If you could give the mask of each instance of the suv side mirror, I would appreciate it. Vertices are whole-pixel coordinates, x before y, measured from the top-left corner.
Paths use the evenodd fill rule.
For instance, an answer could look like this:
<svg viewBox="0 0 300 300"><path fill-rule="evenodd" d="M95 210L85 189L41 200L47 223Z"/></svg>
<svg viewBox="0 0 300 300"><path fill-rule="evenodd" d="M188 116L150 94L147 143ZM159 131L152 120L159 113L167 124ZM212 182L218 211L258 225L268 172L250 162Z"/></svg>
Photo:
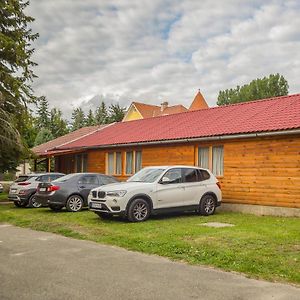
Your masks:
<svg viewBox="0 0 300 300"><path fill-rule="evenodd" d="M167 184L171 182L169 178L164 176L160 181L161 184Z"/></svg>

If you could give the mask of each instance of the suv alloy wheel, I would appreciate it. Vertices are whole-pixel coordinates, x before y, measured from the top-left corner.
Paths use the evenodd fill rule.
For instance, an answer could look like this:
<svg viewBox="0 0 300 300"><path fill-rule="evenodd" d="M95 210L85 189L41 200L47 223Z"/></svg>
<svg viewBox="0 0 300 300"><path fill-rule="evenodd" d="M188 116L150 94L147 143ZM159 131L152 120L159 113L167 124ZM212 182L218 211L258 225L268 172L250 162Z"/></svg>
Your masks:
<svg viewBox="0 0 300 300"><path fill-rule="evenodd" d="M140 222L144 221L148 219L150 214L150 207L147 201L143 199L136 199L132 201L128 209L127 217L129 221L134 222Z"/></svg>

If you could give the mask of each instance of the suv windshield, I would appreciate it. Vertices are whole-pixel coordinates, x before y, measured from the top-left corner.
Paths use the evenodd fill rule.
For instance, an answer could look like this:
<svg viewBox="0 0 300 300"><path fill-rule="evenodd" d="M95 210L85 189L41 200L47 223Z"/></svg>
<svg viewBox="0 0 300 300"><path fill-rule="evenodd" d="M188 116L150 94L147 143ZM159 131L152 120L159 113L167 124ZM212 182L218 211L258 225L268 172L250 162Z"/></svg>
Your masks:
<svg viewBox="0 0 300 300"><path fill-rule="evenodd" d="M152 183L160 177L165 170L166 169L160 168L146 168L141 170L127 180L127 182L141 182Z"/></svg>

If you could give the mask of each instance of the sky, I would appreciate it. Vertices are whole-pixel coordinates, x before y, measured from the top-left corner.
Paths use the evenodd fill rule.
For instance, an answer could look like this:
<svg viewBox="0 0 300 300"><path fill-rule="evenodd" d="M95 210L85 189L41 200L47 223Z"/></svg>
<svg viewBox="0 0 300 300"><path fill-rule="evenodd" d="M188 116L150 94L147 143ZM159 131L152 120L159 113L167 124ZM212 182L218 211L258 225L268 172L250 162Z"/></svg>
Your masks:
<svg viewBox="0 0 300 300"><path fill-rule="evenodd" d="M216 106L218 91L245 84L256 78L260 78L273 73L280 73L289 81L289 94L300 93L300 0L259 1L233 0L214 1L210 0L117 0L31 0L26 13L34 17L35 21L31 26L34 32L38 32L41 37L34 43L35 51L32 59L39 64L34 70L38 77L33 84L36 95L46 95L51 107L59 107L67 117L74 108L80 106L86 111L90 108L94 110L103 99L107 104L118 103L124 107L135 101L158 105L165 100L171 105L182 104L188 107L199 89L210 106Z"/></svg>

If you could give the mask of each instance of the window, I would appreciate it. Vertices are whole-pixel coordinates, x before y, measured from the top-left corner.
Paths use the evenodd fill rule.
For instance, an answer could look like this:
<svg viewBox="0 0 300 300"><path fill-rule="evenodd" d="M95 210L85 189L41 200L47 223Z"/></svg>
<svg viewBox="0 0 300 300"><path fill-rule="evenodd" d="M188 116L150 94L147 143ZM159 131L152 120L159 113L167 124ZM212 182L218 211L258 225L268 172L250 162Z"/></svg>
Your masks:
<svg viewBox="0 0 300 300"><path fill-rule="evenodd" d="M86 172L87 170L87 158L88 160L87 154L79 154L75 156L76 166L76 171L77 173Z"/></svg>
<svg viewBox="0 0 300 300"><path fill-rule="evenodd" d="M121 152L116 152L116 167L115 174L121 175L122 173L122 159Z"/></svg>
<svg viewBox="0 0 300 300"><path fill-rule="evenodd" d="M118 182L115 178L107 176L100 176L100 180L103 185L110 184L110 183L114 183Z"/></svg>
<svg viewBox="0 0 300 300"><path fill-rule="evenodd" d="M108 164L107 170L107 172L109 175L113 175L114 173L114 153L108 153L107 166Z"/></svg>
<svg viewBox="0 0 300 300"><path fill-rule="evenodd" d="M142 169L142 152L140 151L136 151L135 154L135 172L137 172Z"/></svg>
<svg viewBox="0 0 300 300"><path fill-rule="evenodd" d="M209 169L209 147L199 147L198 150L198 166L204 168Z"/></svg>
<svg viewBox="0 0 300 300"><path fill-rule="evenodd" d="M198 170L196 169L191 168L189 169L183 169L183 181L186 182L197 182L199 181Z"/></svg>
<svg viewBox="0 0 300 300"><path fill-rule="evenodd" d="M181 169L169 169L164 175L162 179L163 184L164 183L171 184L182 183L182 174Z"/></svg>
<svg viewBox="0 0 300 300"><path fill-rule="evenodd" d="M80 184L95 185L99 184L98 179L96 175L84 175L86 176L82 176L79 180L78 183Z"/></svg>
<svg viewBox="0 0 300 300"><path fill-rule="evenodd" d="M213 146L212 149L212 171L215 176L222 176L224 172L224 151L223 146Z"/></svg>
<svg viewBox="0 0 300 300"><path fill-rule="evenodd" d="M208 180L210 178L210 174L206 171L204 170L199 170L201 175L201 180Z"/></svg>
<svg viewBox="0 0 300 300"><path fill-rule="evenodd" d="M107 166L106 170L106 174L111 175L130 175L142 169L142 151L129 151L125 152L111 152L107 153L107 159L106 166ZM125 161L123 164L123 159L125 159Z"/></svg>
<svg viewBox="0 0 300 300"><path fill-rule="evenodd" d="M224 147L222 146L213 146L201 147L202 146L198 147L197 165L200 167L212 170L212 173L216 176L223 176L224 172ZM209 174L205 176L209 176ZM205 180L207 179L202 179Z"/></svg>
<svg viewBox="0 0 300 300"><path fill-rule="evenodd" d="M126 174L131 174L135 173L133 171L133 153L131 150L130 152L126 152Z"/></svg>

